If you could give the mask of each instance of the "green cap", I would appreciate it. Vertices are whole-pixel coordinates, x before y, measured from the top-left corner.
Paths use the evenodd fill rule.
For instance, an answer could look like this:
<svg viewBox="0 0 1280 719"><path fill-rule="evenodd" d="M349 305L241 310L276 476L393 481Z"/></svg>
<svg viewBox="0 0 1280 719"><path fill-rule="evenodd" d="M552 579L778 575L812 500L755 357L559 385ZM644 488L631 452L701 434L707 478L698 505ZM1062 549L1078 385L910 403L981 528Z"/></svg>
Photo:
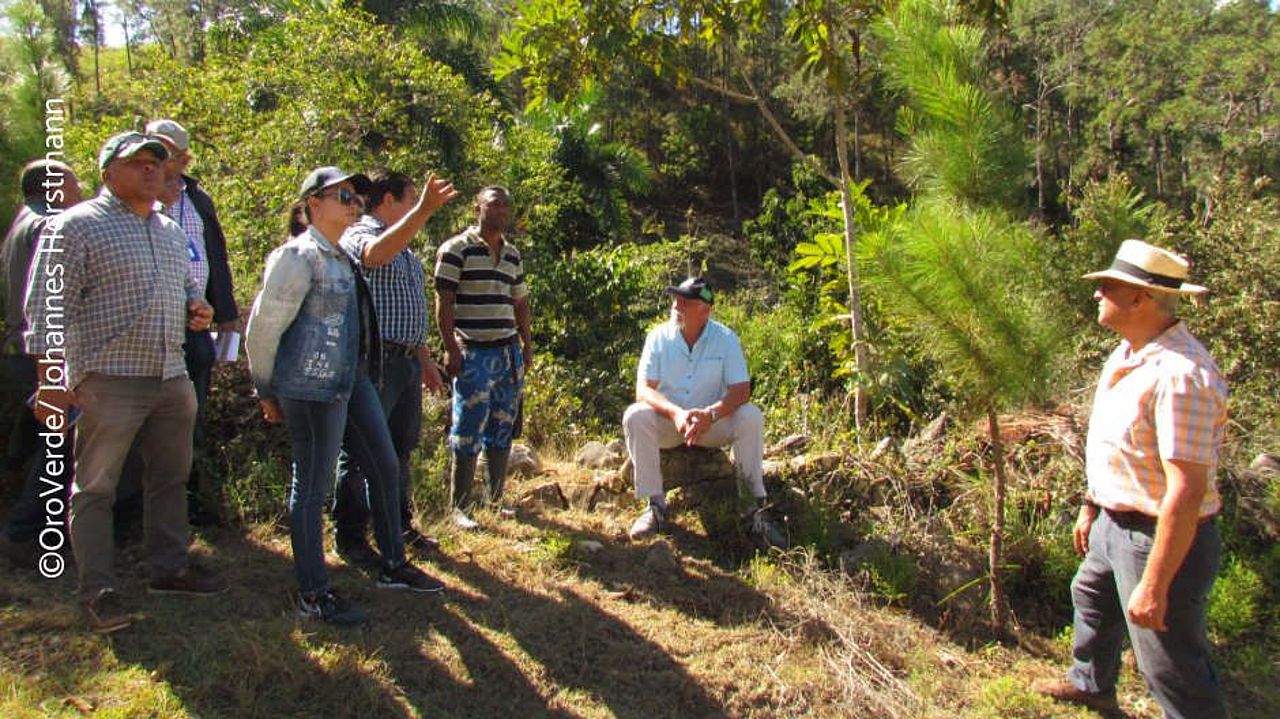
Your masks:
<svg viewBox="0 0 1280 719"><path fill-rule="evenodd" d="M169 157L168 151L160 140L136 131L130 131L118 134L112 137L105 142L100 152L98 162L100 170L104 170L113 160L129 158L141 150L151 150L162 161Z"/></svg>

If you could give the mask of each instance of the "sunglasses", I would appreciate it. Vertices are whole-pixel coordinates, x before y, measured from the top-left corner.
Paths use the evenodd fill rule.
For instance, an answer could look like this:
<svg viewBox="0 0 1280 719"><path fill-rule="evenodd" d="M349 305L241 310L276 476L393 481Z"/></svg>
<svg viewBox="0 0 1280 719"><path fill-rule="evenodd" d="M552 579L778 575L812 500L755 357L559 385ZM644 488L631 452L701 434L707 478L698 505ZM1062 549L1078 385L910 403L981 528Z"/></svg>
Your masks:
<svg viewBox="0 0 1280 719"><path fill-rule="evenodd" d="M322 192L316 193L316 197L323 199L331 197L336 197L342 205L363 205L363 200L358 194L344 188L340 188L333 192Z"/></svg>

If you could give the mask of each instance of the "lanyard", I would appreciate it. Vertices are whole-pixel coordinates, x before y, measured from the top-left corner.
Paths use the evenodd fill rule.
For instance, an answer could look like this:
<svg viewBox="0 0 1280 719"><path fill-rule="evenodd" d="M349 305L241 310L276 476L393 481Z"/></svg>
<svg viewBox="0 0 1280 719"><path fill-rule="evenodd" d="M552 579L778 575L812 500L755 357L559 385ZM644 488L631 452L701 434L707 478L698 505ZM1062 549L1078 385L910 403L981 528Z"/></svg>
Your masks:
<svg viewBox="0 0 1280 719"><path fill-rule="evenodd" d="M201 254L193 239L187 235L187 229L185 221L185 212L187 204L187 198L184 186L183 192L179 195L178 204L179 212L178 223L188 241L189 259L192 263L201 261Z"/></svg>

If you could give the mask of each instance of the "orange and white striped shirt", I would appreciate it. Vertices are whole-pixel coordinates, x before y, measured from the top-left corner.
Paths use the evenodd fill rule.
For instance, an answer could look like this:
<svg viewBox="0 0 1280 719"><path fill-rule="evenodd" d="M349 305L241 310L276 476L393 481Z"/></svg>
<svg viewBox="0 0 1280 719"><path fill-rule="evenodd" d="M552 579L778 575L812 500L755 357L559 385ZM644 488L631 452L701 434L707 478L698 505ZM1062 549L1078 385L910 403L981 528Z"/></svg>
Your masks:
<svg viewBox="0 0 1280 719"><path fill-rule="evenodd" d="M1179 322L1134 353L1126 340L1113 352L1104 365L1094 399L1087 440L1086 465L1089 498L1101 507L1158 516L1167 487L1161 460L1174 459L1208 466L1209 483L1200 508L1200 517L1212 515L1222 507L1215 476L1227 413L1228 386L1204 346Z"/></svg>

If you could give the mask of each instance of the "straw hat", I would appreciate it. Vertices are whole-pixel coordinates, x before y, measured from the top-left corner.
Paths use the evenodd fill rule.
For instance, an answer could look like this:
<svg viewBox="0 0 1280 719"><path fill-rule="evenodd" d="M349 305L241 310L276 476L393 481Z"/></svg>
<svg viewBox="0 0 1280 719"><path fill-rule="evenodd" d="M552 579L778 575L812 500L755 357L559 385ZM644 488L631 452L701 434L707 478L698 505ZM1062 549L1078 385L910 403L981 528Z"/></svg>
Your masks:
<svg viewBox="0 0 1280 719"><path fill-rule="evenodd" d="M1112 279L1158 291L1197 295L1206 293L1208 288L1188 282L1190 264L1185 258L1137 239L1123 241L1110 268L1084 275L1084 279Z"/></svg>

